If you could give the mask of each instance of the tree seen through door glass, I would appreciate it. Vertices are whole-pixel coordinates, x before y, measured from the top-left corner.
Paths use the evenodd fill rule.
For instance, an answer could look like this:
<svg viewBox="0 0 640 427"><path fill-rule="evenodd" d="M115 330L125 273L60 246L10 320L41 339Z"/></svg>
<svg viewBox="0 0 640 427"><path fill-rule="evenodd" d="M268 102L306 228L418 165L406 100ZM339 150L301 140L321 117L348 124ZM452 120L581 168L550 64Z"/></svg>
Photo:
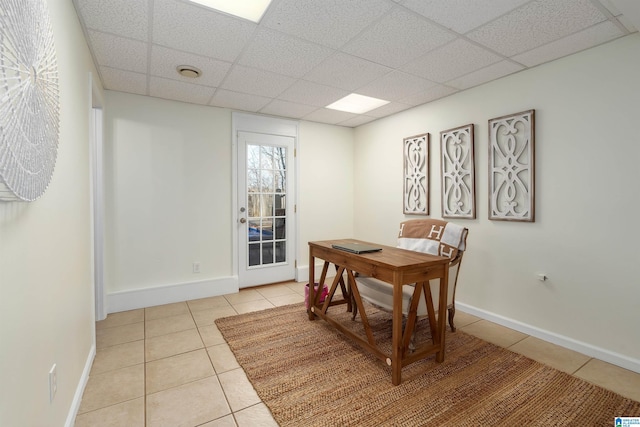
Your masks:
<svg viewBox="0 0 640 427"><path fill-rule="evenodd" d="M247 145L247 199L249 259L248 265L256 267L261 265L286 262L286 166L287 149L283 147Z"/></svg>

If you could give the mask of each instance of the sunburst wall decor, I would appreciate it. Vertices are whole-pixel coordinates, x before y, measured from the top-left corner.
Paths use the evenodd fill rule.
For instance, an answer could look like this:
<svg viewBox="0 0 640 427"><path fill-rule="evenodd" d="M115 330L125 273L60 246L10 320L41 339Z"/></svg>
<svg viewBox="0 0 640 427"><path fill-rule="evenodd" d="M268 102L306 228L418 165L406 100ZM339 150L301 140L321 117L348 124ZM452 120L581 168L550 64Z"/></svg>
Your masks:
<svg viewBox="0 0 640 427"><path fill-rule="evenodd" d="M59 133L59 94L57 61L53 35L46 0L0 0L0 201L33 201L44 193L50 182L56 161Z"/></svg>

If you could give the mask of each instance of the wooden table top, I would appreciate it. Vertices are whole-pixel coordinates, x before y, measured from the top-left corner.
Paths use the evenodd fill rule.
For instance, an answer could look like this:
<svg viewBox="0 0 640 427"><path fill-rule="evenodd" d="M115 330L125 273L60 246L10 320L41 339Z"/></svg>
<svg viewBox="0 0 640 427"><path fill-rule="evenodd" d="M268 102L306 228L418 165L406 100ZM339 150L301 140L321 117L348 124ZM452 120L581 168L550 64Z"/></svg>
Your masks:
<svg viewBox="0 0 640 427"><path fill-rule="evenodd" d="M342 256L354 260L365 258L369 263L394 269L413 268L428 265L430 266L448 263L450 260L445 257L428 254L375 243L354 239L334 239L336 240L314 241L310 241L308 246L313 247L317 250L327 250L337 255ZM335 244L343 244L345 243L357 243L375 246L382 248L382 251L357 254L331 247Z"/></svg>

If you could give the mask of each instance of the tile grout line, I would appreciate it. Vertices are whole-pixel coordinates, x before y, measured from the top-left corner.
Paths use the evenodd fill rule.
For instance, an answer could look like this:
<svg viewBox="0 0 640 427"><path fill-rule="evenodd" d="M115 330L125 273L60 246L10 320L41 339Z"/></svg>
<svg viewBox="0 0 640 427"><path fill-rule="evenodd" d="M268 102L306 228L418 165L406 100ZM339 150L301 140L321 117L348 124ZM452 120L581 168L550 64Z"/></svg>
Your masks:
<svg viewBox="0 0 640 427"><path fill-rule="evenodd" d="M571 375L577 378L580 378L575 375L575 374L584 367L590 362L595 359L591 357L590 358L577 368ZM597 360L599 360L598 358Z"/></svg>
<svg viewBox="0 0 640 427"><path fill-rule="evenodd" d="M211 359L211 355L210 355L201 333L200 329L197 324L193 315L193 312L190 305L186 302L189 312L196 328L198 334L202 342L205 353L213 371L214 375L217 380L226 402L229 408L231 416L233 412L228 398L220 380L220 378ZM212 420L209 420L202 424L205 424L217 420L223 417L219 417ZM213 323L215 326L215 318ZM234 420L235 423L235 417Z"/></svg>

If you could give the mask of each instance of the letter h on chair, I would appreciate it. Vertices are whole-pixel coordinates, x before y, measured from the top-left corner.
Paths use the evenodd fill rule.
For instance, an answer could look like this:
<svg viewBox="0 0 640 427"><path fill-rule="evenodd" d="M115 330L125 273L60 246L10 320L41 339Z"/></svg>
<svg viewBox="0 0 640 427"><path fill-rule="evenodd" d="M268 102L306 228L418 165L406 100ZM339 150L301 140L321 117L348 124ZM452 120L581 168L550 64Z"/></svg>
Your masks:
<svg viewBox="0 0 640 427"><path fill-rule="evenodd" d="M448 319L451 331L455 332L454 320L455 312L455 294L458 275L466 246L467 228L446 221L431 219L416 219L406 221L401 223L397 246L401 248L450 258L449 271L449 279L447 297ZM393 308L393 287L389 284L371 277L359 276L356 279L358 290L362 299L385 311L391 312ZM403 290L403 315L407 317L415 285L404 285ZM424 293L420 292L417 316L422 317L428 315ZM429 284L434 301L438 301L439 295L439 286L438 279L433 279ZM353 318L355 318L356 310L354 309Z"/></svg>

